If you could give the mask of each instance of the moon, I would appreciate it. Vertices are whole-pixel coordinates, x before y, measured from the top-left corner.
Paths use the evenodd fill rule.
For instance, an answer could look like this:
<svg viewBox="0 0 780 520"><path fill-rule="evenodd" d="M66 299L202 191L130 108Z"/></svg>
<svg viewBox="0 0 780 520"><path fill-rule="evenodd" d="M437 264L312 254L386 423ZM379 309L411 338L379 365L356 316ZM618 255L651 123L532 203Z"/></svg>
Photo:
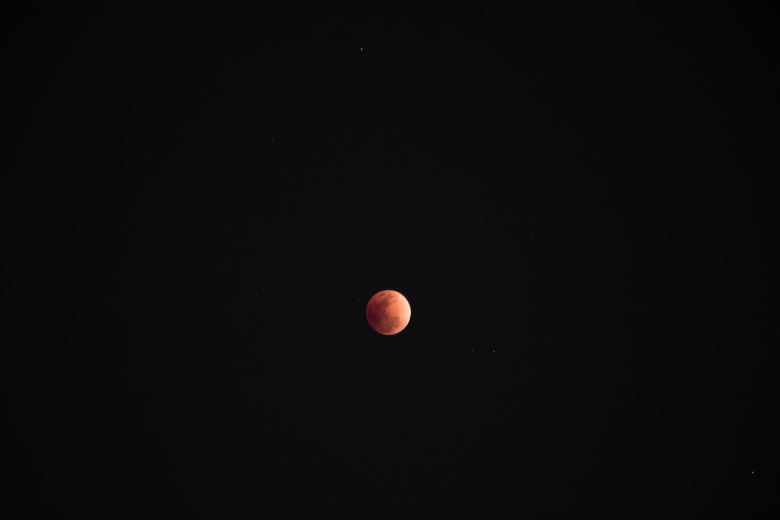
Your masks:
<svg viewBox="0 0 780 520"><path fill-rule="evenodd" d="M393 335L399 333L408 325L411 315L411 308L409 303L405 297L398 292L391 290L384 290L377 293L369 300L366 311L366 315L368 322L372 329L381 334L386 335Z"/></svg>

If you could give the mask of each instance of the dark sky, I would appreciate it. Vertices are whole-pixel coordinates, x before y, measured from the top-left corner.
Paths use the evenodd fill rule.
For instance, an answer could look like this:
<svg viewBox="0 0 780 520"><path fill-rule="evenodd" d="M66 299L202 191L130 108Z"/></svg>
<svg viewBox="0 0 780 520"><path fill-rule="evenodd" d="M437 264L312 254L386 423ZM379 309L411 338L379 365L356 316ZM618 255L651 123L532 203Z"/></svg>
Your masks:
<svg viewBox="0 0 780 520"><path fill-rule="evenodd" d="M20 208L10 214L11 280L24 282L8 293L13 321L5 380L10 409L12 491L31 519L52 512L95 518L435 519L440 518L757 518L769 497L770 459L778 342L777 193L770 187L779 163L769 130L777 121L773 24L765 2L714 3L698 8L653 5L611 8L539 6L508 11L330 10L229 10L217 7L30 9L7 14L11 123L5 191ZM364 319L367 299L384 288L403 292L412 306L411 324L397 336L380 336Z"/></svg>

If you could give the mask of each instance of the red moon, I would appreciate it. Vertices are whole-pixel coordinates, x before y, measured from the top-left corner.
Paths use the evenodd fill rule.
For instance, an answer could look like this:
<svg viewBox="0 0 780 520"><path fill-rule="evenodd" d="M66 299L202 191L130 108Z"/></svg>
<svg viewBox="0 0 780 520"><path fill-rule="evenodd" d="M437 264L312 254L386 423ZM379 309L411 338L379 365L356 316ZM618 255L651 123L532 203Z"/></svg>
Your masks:
<svg viewBox="0 0 780 520"><path fill-rule="evenodd" d="M377 293L369 300L366 311L367 320L372 329L381 334L386 335L393 335L399 333L408 325L411 315L411 310L410 305L406 298L401 294L392 290L384 290Z"/></svg>

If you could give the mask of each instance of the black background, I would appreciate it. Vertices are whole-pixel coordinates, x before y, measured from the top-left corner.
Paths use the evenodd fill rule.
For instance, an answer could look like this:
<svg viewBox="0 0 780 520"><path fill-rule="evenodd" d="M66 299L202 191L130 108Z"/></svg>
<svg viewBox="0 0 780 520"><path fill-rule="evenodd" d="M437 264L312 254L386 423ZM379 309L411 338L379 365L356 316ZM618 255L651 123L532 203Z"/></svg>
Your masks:
<svg viewBox="0 0 780 520"><path fill-rule="evenodd" d="M772 26L765 2L733 2L684 7L533 6L510 11L464 10L238 10L213 7L36 9L5 13L11 133L4 193L21 209L9 212L10 275L8 364L11 491L29 519L50 511L88 518L541 518L760 518L769 497L771 395L777 363L777 196L770 183L779 168L769 130L776 120ZM367 299L381 289L399 290L414 310L407 330L388 338L372 332L364 319Z"/></svg>

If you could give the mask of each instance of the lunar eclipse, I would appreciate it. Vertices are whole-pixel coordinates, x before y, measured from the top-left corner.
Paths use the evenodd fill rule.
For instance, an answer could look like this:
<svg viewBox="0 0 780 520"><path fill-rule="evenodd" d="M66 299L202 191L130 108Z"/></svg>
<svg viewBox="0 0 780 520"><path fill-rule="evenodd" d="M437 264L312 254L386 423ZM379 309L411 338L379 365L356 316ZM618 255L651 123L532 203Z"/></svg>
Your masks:
<svg viewBox="0 0 780 520"><path fill-rule="evenodd" d="M369 300L366 311L367 320L372 329L381 334L386 335L393 335L399 333L408 325L411 315L411 310L410 305L406 298L398 292L391 290L384 290L377 293Z"/></svg>

